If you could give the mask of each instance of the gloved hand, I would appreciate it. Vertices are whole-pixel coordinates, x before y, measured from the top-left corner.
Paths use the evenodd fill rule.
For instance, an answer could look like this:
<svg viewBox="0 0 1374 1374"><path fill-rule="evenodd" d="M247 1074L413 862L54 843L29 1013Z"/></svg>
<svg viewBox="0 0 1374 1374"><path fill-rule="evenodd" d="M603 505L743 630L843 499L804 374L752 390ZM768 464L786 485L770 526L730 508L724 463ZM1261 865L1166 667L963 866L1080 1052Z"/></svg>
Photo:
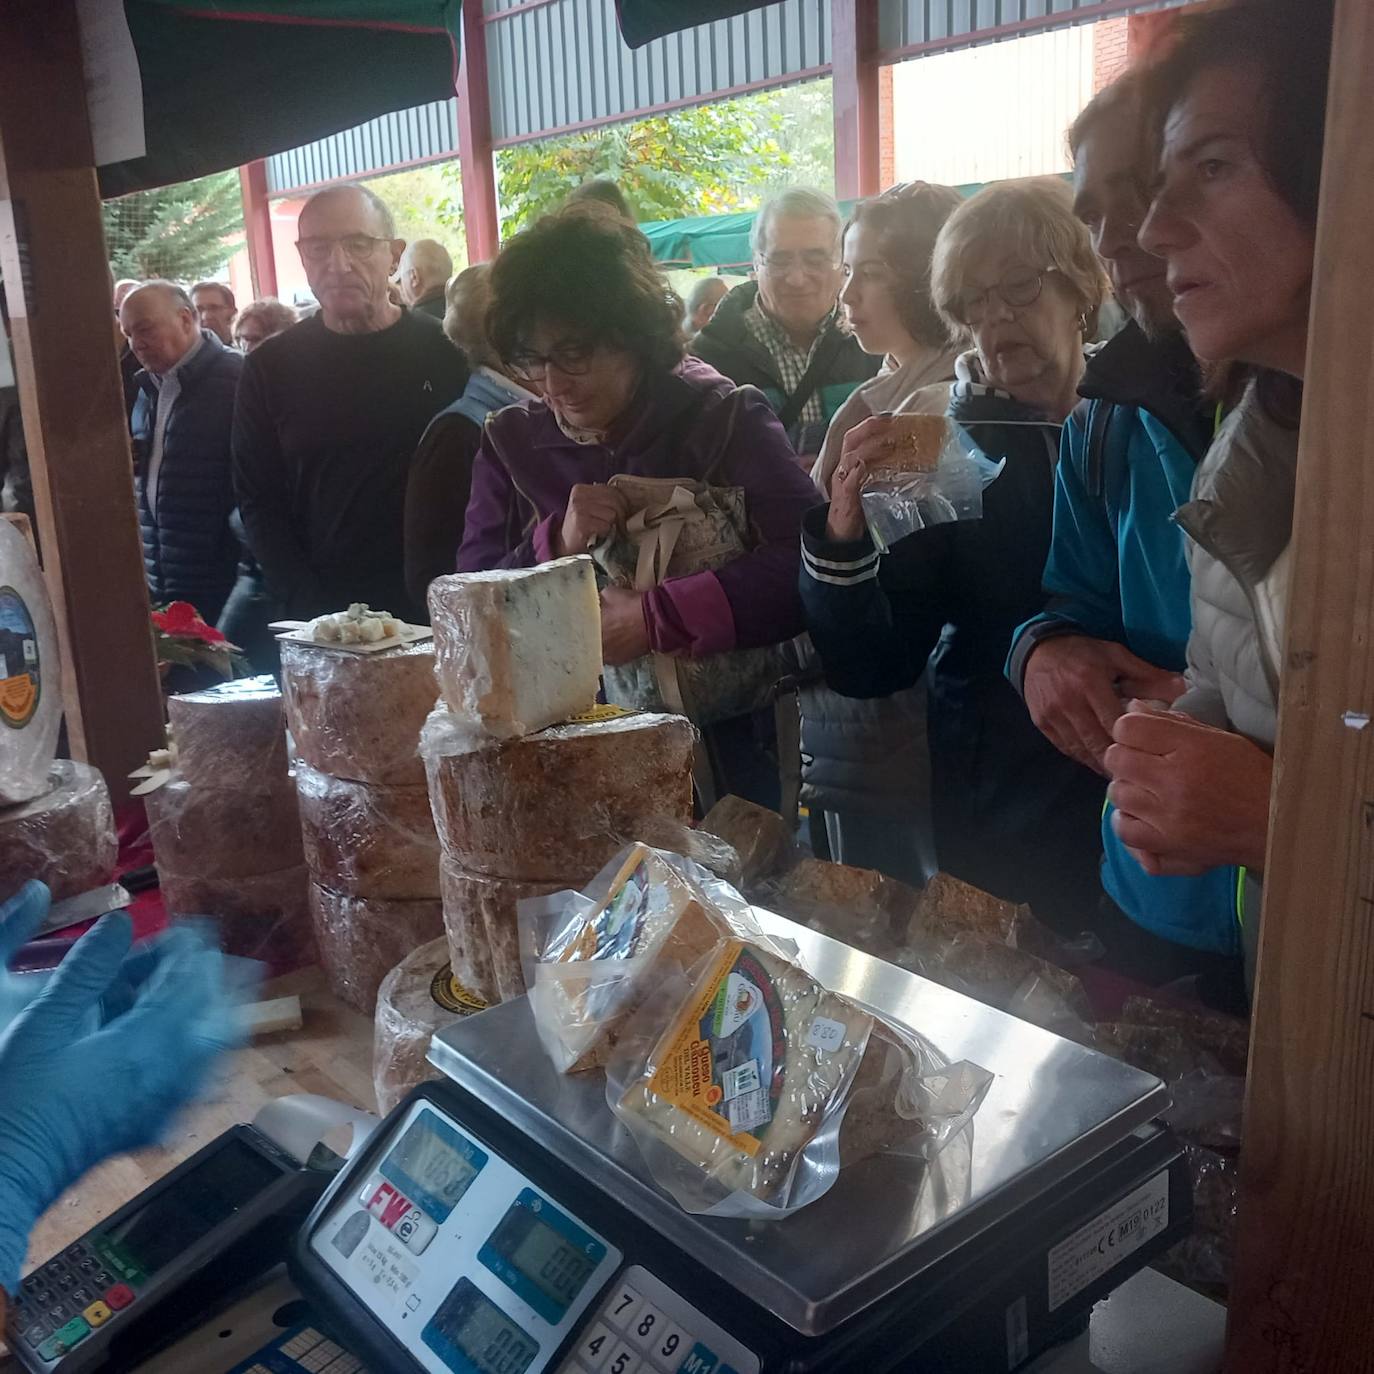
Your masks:
<svg viewBox="0 0 1374 1374"><path fill-rule="evenodd" d="M33 938L49 909L49 890L42 882L28 881L8 900L0 904L0 1034L43 988L51 975L49 971L16 974L9 971L9 964L21 947Z"/></svg>
<svg viewBox="0 0 1374 1374"><path fill-rule="evenodd" d="M154 1142L175 1111L198 1094L214 1061L242 1037L231 1002L223 986L221 956L192 931L179 927L149 946L151 968L128 1009L100 1029L82 1033L91 1009L118 979L133 936L127 915L106 915L78 941L42 991L0 1035L0 1285L14 1292L33 1223L66 1188L105 1157Z"/></svg>

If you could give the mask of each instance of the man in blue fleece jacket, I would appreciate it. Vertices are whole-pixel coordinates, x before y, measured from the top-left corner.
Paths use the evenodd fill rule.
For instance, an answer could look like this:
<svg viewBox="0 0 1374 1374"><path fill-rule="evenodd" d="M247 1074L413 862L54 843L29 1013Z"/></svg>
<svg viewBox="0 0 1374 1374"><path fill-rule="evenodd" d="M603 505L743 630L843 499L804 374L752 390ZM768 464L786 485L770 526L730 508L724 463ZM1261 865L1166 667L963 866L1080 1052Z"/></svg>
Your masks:
<svg viewBox="0 0 1374 1374"><path fill-rule="evenodd" d="M1070 129L1076 207L1132 321L1090 359L1079 390L1085 399L1065 424L1056 484L1053 539L1045 570L1046 610L1018 629L1006 668L1038 727L1063 753L1102 772L1113 724L1131 697L1171 702L1181 694L1190 618L1190 589L1183 534L1171 517L1188 500L1196 467L1211 441L1215 420L1204 402L1198 369L1172 311L1163 262L1141 250L1136 236L1149 202L1140 138L1139 89L1130 75L1097 96ZM1200 973L1208 999L1231 1003L1239 969L1238 869L1214 869L1193 877L1154 876L1146 872L1115 836L1108 807L1103 813L1103 884L1113 904L1104 908L1102 934L1114 965L1153 984Z"/></svg>

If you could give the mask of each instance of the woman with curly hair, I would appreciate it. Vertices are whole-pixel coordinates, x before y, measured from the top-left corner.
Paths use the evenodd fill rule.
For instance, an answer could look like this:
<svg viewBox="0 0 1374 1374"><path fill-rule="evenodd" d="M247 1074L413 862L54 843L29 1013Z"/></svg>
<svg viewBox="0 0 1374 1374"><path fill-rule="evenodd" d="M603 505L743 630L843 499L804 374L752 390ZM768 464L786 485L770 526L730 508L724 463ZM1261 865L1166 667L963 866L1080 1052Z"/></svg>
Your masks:
<svg viewBox="0 0 1374 1374"><path fill-rule="evenodd" d="M647 242L633 225L602 206L582 202L548 216L507 243L492 266L488 333L494 348L512 372L538 386L542 397L491 416L475 462L458 571L525 566L589 550L624 528L633 511L615 476L674 478L742 491L750 535L745 552L726 565L667 579L645 591L610 585L602 593L603 662L614 668L656 654L693 659L784 643L803 629L798 586L800 522L815 493L763 395L736 387L709 366L685 355L681 302L653 262ZM729 758L760 760L748 714L713 725L712 739L731 790L777 804L776 772L728 766Z"/></svg>

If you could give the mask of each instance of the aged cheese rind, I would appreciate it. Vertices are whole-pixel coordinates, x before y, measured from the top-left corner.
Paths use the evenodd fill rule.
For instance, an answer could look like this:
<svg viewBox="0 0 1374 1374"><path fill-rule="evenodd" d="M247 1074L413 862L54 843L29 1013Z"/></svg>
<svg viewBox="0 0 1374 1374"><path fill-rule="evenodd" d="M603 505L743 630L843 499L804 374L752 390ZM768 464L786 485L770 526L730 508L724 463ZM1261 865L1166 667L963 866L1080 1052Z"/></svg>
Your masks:
<svg viewBox="0 0 1374 1374"><path fill-rule="evenodd" d="M379 1110L383 1115L391 1110L411 1088L440 1075L426 1060L433 1034L458 1022L472 1011L455 1011L439 1004L432 993L437 978L442 981L450 962L447 940L442 938L418 947L386 975L378 990L374 1021L373 1082Z"/></svg>
<svg viewBox="0 0 1374 1374"><path fill-rule="evenodd" d="M299 864L284 870L231 878L161 874L161 895L168 914L175 919L211 918L218 929L221 948L227 953L264 961L277 973L315 961L315 941L307 901L309 881L306 868Z"/></svg>
<svg viewBox="0 0 1374 1374"><path fill-rule="evenodd" d="M239 877L284 870L302 863L301 831L295 791L289 774L283 772L274 790L258 793L172 781L145 795L144 800L157 866L161 874L222 878Z"/></svg>
<svg viewBox="0 0 1374 1374"><path fill-rule="evenodd" d="M488 876L552 882L587 881L648 823L659 816L685 823L691 819L693 727L683 716L637 714L589 723L571 723L481 750L457 753L426 752L434 819L445 854L467 871ZM440 707L425 732L445 735L445 711Z"/></svg>
<svg viewBox="0 0 1374 1374"><path fill-rule="evenodd" d="M446 861L443 867L445 924L450 940L455 972L462 982L487 1001L507 1001L523 995L526 989L521 963L517 915L517 902L579 885L577 879L566 882L529 882L486 877L461 870L457 865ZM484 936L488 965L482 965L481 942Z"/></svg>
<svg viewBox="0 0 1374 1374"><path fill-rule="evenodd" d="M814 859L803 859L778 879L769 896L783 913L852 946L881 956L906 930L920 900L918 890L877 872Z"/></svg>
<svg viewBox="0 0 1374 1374"><path fill-rule="evenodd" d="M176 776L195 786L264 794L277 788L287 771L286 726L281 692L269 675L225 682L209 689L168 698L168 721L177 750Z"/></svg>
<svg viewBox="0 0 1374 1374"><path fill-rule="evenodd" d="M48 790L42 796L0 811L0 889L6 896L26 880L39 879L48 885L56 902L109 882L113 874L117 856L117 840L109 791L100 772L85 763L59 759L50 765L47 775Z"/></svg>
<svg viewBox="0 0 1374 1374"><path fill-rule="evenodd" d="M438 863L439 853L426 786L376 786L335 777L298 763L296 774L305 860L315 881L324 887L357 896L394 900L437 899L440 895Z"/></svg>
<svg viewBox="0 0 1374 1374"><path fill-rule="evenodd" d="M721 798L702 820L700 829L718 837L732 846L739 856L742 865L741 880L746 889L778 875L795 861L796 855L794 839L786 822L780 814L732 794Z"/></svg>
<svg viewBox="0 0 1374 1374"><path fill-rule="evenodd" d="M652 1053L647 1072L629 1087L617 1108L622 1116L632 1117L725 1190L750 1193L764 1201L782 1205L788 1196L800 1155L853 1080L873 1026L872 1018L844 999L828 992L800 969L755 946L737 946L746 949L763 966L782 1005L783 1044L778 1055L784 1069L779 1102L770 1122L754 1131L760 1147L752 1155L653 1088L654 1073L691 1018L693 1006L717 979L720 963L713 961ZM828 1050L812 1044L812 1031L818 1020L836 1023L843 1031L836 1049Z"/></svg>
<svg viewBox="0 0 1374 1374"><path fill-rule="evenodd" d="M444 934L442 906L438 900L392 901L360 898L332 891L312 882L309 887L309 903L318 951L332 991L347 1004L370 1015L374 1009L377 990L387 973L418 947Z"/></svg>
<svg viewBox="0 0 1374 1374"><path fill-rule="evenodd" d="M486 736L505 738L533 733L590 708L595 703L601 672L600 611L592 560L584 556L554 560L534 568L451 575L435 579L427 593L442 697L459 721Z"/></svg>
<svg viewBox="0 0 1374 1374"><path fill-rule="evenodd" d="M994 896L940 871L934 875L921 890L918 906L912 924L912 934L918 938L952 936L962 932L976 934L1008 944L1025 918L1025 908Z"/></svg>
<svg viewBox="0 0 1374 1374"><path fill-rule="evenodd" d="M299 759L318 770L339 777L386 785L423 786L425 768L418 752L419 732L439 693L434 671L434 645L428 641L370 654L342 653L287 639L282 642L282 676L287 718Z"/></svg>

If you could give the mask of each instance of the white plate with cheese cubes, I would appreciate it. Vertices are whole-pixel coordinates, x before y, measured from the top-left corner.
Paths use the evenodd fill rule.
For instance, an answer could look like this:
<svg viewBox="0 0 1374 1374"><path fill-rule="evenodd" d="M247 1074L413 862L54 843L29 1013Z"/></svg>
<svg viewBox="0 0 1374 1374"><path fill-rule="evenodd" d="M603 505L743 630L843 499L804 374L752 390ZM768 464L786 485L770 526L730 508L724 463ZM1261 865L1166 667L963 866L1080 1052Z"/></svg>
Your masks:
<svg viewBox="0 0 1374 1374"><path fill-rule="evenodd" d="M277 621L270 626L279 640L292 640L346 653L370 654L432 638L431 627L408 624L384 611L374 611L364 603L353 603L344 611L317 617L309 621Z"/></svg>

